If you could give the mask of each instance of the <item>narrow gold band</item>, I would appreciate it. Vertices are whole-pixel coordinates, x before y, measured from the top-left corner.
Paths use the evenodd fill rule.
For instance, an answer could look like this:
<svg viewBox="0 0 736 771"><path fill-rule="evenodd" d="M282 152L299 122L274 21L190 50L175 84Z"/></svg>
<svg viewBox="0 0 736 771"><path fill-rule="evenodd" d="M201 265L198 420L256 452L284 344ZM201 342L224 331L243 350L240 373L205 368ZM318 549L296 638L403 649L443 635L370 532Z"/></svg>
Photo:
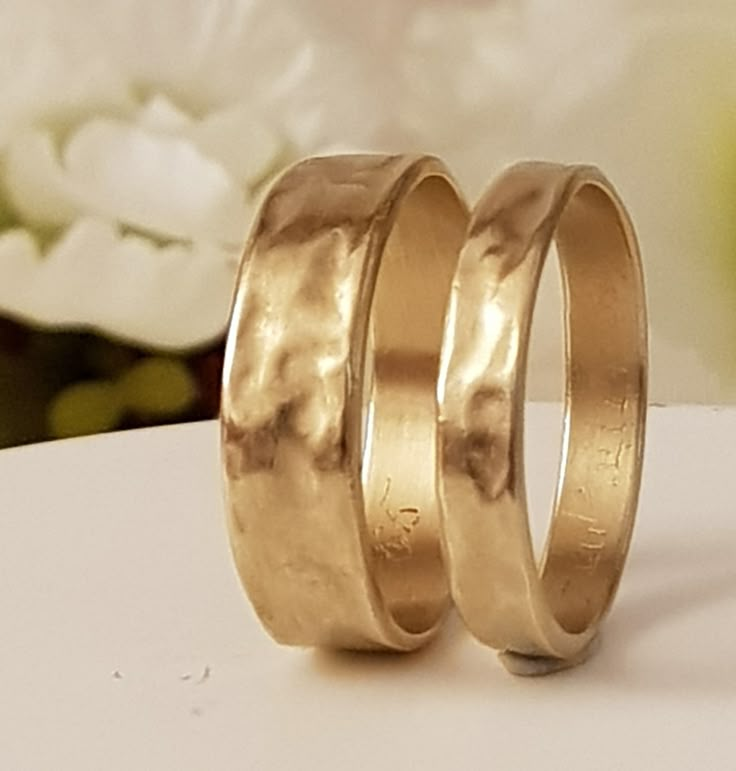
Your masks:
<svg viewBox="0 0 736 771"><path fill-rule="evenodd" d="M276 640L287 644L407 650L418 647L435 633L449 602L442 560L435 486L436 386L445 306L468 219L467 210L443 164L430 157L340 156L306 160L287 171L271 190L262 207L243 258L226 348L221 419L231 542L238 571L260 619Z"/></svg>
<svg viewBox="0 0 736 771"><path fill-rule="evenodd" d="M538 673L573 663L584 656L615 593L628 549L639 490L645 426L647 354L644 288L636 239L625 209L609 182L595 168L524 162L503 173L476 205L458 265L447 318L440 376L439 488L443 504L442 524L453 597L467 626L483 642L505 653L505 666L519 673ZM527 517L522 444L526 361L532 313L545 256L553 236L557 244L564 286L566 333L566 402L560 479L552 524L540 569L535 562Z"/></svg>

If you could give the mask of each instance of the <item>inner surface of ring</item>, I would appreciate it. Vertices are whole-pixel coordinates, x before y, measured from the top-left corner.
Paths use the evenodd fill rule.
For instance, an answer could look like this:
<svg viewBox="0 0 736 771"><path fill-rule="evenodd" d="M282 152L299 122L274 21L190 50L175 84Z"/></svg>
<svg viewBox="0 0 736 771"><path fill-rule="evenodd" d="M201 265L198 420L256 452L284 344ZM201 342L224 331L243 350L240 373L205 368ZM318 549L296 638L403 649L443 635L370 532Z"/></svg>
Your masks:
<svg viewBox="0 0 736 771"><path fill-rule="evenodd" d="M643 302L640 271L630 250L615 202L600 187L587 183L572 198L561 216L556 235L565 291L567 366L567 400L558 496L543 563L542 584L557 620L568 633L582 632L605 611L617 585L631 530L638 488L641 400L646 398L643 383L646 351L642 327Z"/></svg>
<svg viewBox="0 0 736 771"><path fill-rule="evenodd" d="M368 353L371 372L367 403L368 417L363 479L367 524L375 578L380 592L398 624L411 633L420 633L434 625L446 606L448 593L439 540L439 513L435 485L436 386L445 309L460 248L463 242L468 216L451 185L441 177L426 177L404 200L381 259L371 311Z"/></svg>

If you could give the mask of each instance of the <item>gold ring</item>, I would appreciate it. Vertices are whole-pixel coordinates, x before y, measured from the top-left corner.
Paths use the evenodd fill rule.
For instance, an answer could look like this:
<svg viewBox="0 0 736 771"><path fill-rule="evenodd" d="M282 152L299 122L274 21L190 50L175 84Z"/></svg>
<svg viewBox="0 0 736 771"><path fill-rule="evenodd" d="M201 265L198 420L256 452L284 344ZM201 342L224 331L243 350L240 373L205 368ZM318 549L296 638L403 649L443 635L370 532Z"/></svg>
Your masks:
<svg viewBox="0 0 736 771"><path fill-rule="evenodd" d="M438 393L440 404L438 484L443 510L442 525L452 596L467 626L480 641L501 651L505 667L518 674L540 674L577 663L589 653L600 622L612 602L628 550L640 486L646 414L647 343L644 285L634 229L613 187L596 168L525 162L504 172L486 192L473 212L453 285L446 324ZM545 257L554 236L557 245L564 287L566 347L566 391L562 457L554 513L541 565L536 564L527 518L522 439L528 342L535 298Z"/></svg>
<svg viewBox="0 0 736 771"><path fill-rule="evenodd" d="M442 557L436 489L436 388L445 307L468 220L467 208L442 162L426 156L340 156L310 159L290 168L277 182L262 205L243 258L226 346L221 421L231 544L239 574L260 619L274 638L281 643L363 649L412 650L429 640L438 629L450 601Z"/></svg>

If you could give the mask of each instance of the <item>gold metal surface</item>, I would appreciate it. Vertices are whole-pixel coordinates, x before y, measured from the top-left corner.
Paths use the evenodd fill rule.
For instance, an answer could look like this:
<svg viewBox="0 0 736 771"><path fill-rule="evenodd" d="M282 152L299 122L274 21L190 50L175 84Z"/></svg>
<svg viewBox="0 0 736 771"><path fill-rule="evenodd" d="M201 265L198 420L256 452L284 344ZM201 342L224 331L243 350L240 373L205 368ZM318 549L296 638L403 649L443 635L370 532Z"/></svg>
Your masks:
<svg viewBox="0 0 736 771"><path fill-rule="evenodd" d="M433 157L339 156L309 159L289 169L274 185L261 208L243 259L226 347L221 424L232 551L241 579L261 621L276 640L287 644L408 650L423 644L435 633L450 602L441 556L436 489L436 385L445 306L468 219L467 209L444 166Z"/></svg>
<svg viewBox="0 0 736 771"><path fill-rule="evenodd" d="M504 172L486 192L474 210L453 285L446 324L439 387L440 412L438 485L443 507L442 525L453 598L468 628L479 640L503 652L505 666L518 674L539 674L578 662L588 654L600 622L613 600L629 545L640 484L646 412L647 340L643 280L635 235L624 208L609 182L595 168L524 162ZM532 314L544 260L553 235L556 239L564 285L567 365L565 419L559 484L550 532L540 567L535 562L527 515L522 444L526 361Z"/></svg>

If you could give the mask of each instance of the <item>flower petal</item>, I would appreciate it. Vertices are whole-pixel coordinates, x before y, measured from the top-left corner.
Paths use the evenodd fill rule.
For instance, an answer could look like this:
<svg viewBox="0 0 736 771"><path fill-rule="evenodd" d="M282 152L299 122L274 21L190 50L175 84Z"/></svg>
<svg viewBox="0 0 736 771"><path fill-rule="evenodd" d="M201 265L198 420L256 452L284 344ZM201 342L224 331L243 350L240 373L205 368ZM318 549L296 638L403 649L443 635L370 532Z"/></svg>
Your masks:
<svg viewBox="0 0 736 771"><path fill-rule="evenodd" d="M76 222L41 260L33 238L25 231L14 231L0 237L0 311L31 322L59 327L89 327L106 334L158 349L186 349L207 343L222 334L227 318L237 262L235 256L210 244L172 245L161 248L141 236L121 236L117 228L101 220L86 218Z"/></svg>
<svg viewBox="0 0 736 771"><path fill-rule="evenodd" d="M5 176L4 183L6 196L18 214L28 223L42 227L69 225L79 212L72 187L66 179L51 133L38 130L30 130L18 134L10 143L5 154Z"/></svg>
<svg viewBox="0 0 736 771"><path fill-rule="evenodd" d="M156 94L141 107L136 116L138 125L149 130L170 133L182 133L190 127L193 121L191 117L163 94Z"/></svg>
<svg viewBox="0 0 736 771"><path fill-rule="evenodd" d="M284 144L274 132L269 129L253 115L253 111L240 104L230 109L211 114L202 121L191 128L188 134L202 153L220 162L239 183L247 187L254 187L271 170L284 149Z"/></svg>
<svg viewBox="0 0 736 771"><path fill-rule="evenodd" d="M126 113L135 107L129 74L110 57L110 41L105 41L87 9L76 3L73 8L66 3L32 2L0 2L0 146L4 147L21 127L50 119L56 124L68 126L89 110Z"/></svg>
<svg viewBox="0 0 736 771"><path fill-rule="evenodd" d="M244 239L248 216L244 196L220 165L208 159L188 140L168 135L154 134L144 129L109 118L96 118L83 125L73 136L65 149L64 161L69 175L89 211L168 238L183 240L210 240L219 244L238 245Z"/></svg>

